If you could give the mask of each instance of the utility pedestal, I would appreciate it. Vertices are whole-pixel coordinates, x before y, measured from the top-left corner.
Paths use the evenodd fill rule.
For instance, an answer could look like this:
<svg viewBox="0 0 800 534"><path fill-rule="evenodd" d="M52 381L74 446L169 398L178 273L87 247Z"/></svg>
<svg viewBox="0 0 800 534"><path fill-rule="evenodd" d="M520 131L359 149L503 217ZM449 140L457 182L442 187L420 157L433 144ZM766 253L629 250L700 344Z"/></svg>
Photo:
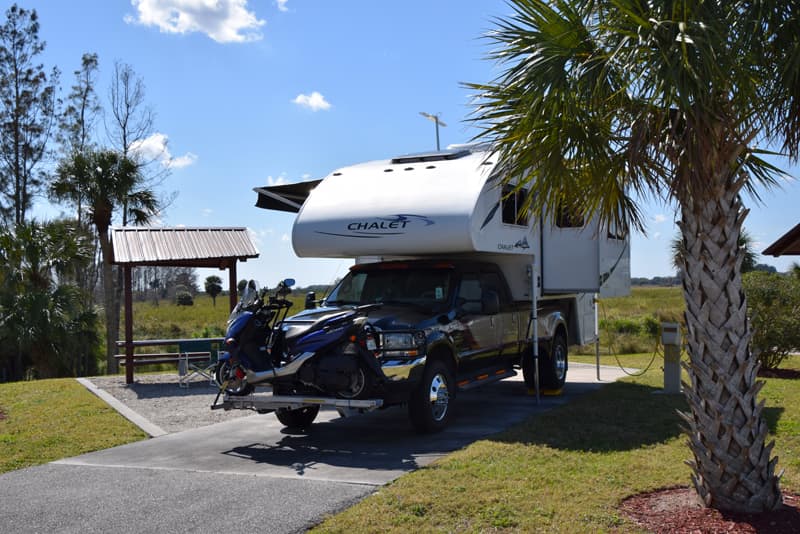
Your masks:
<svg viewBox="0 0 800 534"><path fill-rule="evenodd" d="M680 327L678 323L662 323L662 330L661 337L664 350L664 394L677 394L681 393L681 381L680 348L681 344Z"/></svg>

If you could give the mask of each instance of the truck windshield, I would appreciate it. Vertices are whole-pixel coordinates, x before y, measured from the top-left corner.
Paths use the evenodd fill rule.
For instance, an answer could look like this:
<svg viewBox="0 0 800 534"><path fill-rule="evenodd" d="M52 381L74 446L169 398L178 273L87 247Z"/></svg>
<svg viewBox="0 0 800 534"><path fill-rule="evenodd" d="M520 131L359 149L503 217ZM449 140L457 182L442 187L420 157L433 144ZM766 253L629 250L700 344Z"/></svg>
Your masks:
<svg viewBox="0 0 800 534"><path fill-rule="evenodd" d="M449 301L451 289L453 285L453 272L446 269L378 269L351 271L334 289L326 300L330 304L350 304L357 305L375 303L406 305L436 309L443 308Z"/></svg>

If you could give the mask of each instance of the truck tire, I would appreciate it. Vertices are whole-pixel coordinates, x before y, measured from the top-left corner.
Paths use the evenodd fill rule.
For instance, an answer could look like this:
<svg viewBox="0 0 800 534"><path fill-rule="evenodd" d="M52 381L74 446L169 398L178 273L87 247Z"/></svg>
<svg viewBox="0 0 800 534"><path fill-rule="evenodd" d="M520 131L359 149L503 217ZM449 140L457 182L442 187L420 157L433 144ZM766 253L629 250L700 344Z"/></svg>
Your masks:
<svg viewBox="0 0 800 534"><path fill-rule="evenodd" d="M540 384L542 389L557 390L562 389L566 381L568 365L568 346L565 338L563 332L557 332L551 343L549 350L539 355L539 368Z"/></svg>
<svg viewBox="0 0 800 534"><path fill-rule="evenodd" d="M296 409L278 408L275 413L278 420L286 427L294 429L306 429L311 426L319 411L319 406L307 406L302 408Z"/></svg>
<svg viewBox="0 0 800 534"><path fill-rule="evenodd" d="M568 346L562 332L558 332L551 342L549 349L540 348L538 359L539 377L539 385L541 389L560 390L565 385L568 365ZM524 381L527 387L531 389L535 388L534 362L532 348L528 347L522 358L522 368Z"/></svg>
<svg viewBox="0 0 800 534"><path fill-rule="evenodd" d="M411 393L409 401L409 414L411 422L416 431L420 433L429 433L439 431L446 427L451 415L455 389L454 384L453 373L445 363L439 360L434 360L427 365L421 382Z"/></svg>

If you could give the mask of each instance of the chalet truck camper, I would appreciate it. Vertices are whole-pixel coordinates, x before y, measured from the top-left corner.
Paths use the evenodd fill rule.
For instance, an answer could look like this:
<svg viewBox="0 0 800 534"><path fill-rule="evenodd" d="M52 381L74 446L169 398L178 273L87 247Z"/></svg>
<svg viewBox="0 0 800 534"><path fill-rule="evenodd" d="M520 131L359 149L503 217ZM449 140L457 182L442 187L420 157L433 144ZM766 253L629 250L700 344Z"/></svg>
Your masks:
<svg viewBox="0 0 800 534"><path fill-rule="evenodd" d="M561 389L568 373L568 346L595 341L594 295L614 296L627 294L631 288L628 233L601 229L596 219L562 215L552 222L529 217L519 210L528 190L503 183L492 156L478 147L463 146L437 152L409 155L340 168L321 180L258 188L258 207L296 213L292 234L292 246L299 257L355 258L355 264L319 304L307 298L307 310L287 318L285 295L293 281L282 282L273 296L260 292L255 299L241 299L262 329L261 340L250 353L234 348L221 359L217 375L226 397L214 407L273 411L286 426L308 427L322 405L335 407L343 414L405 404L414 428L425 433L446 427L459 392L521 373L529 388ZM251 393L261 384L272 386L272 394Z"/></svg>

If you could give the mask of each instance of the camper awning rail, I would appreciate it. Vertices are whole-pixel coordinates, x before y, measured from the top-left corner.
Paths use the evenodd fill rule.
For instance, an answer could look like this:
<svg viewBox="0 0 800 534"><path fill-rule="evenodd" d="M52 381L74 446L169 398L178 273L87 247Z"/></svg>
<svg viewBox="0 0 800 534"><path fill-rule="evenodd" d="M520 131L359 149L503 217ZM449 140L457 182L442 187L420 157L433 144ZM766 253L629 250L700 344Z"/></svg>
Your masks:
<svg viewBox="0 0 800 534"><path fill-rule="evenodd" d="M298 183L272 186L268 186L253 188L258 194L256 206L264 209L288 212L294 213L298 213L303 204L308 197L310 193L322 180L314 180Z"/></svg>

